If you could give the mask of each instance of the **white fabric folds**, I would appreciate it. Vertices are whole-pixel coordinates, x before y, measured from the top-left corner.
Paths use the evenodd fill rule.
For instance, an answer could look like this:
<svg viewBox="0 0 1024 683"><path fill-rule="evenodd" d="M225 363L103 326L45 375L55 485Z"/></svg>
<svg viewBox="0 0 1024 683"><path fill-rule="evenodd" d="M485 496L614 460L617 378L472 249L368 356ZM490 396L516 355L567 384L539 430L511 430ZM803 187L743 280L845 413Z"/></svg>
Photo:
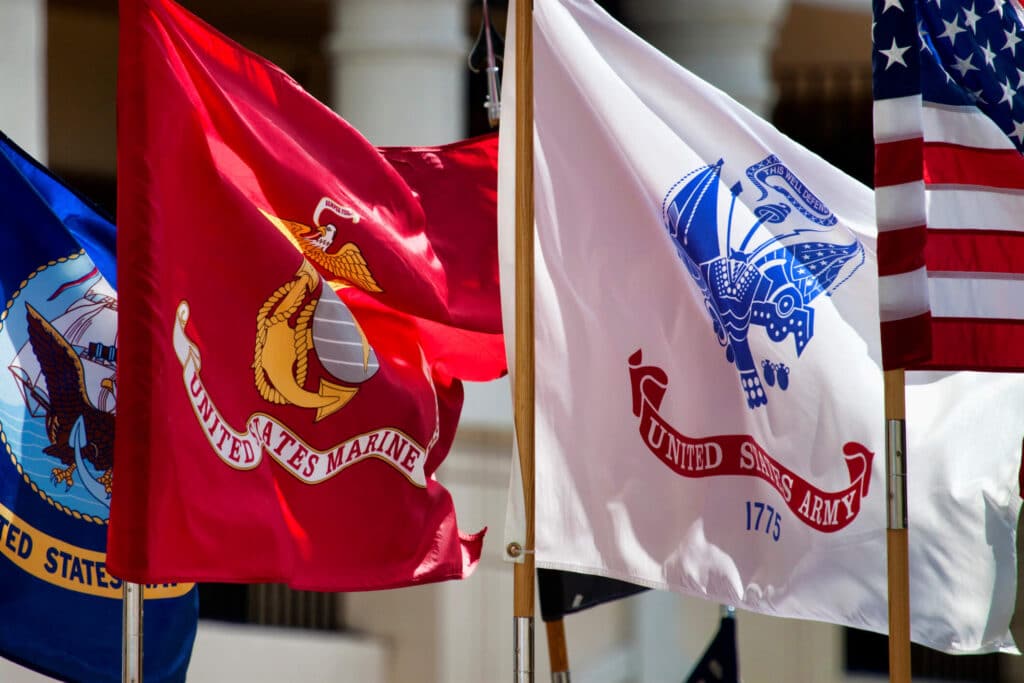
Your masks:
<svg viewBox="0 0 1024 683"><path fill-rule="evenodd" d="M873 199L870 191L636 37L589 0L534 0L536 253L536 559L539 566L608 576L773 615L819 620L882 632L887 631L885 450ZM1015 536L1020 502L1017 483L1024 415L1024 376L912 373L907 377L912 640L947 652L1017 651L1008 629L1016 588ZM514 100L505 99L500 186L501 258L507 323L511 323L513 292ZM512 324L505 325L509 346L515 338Z"/></svg>

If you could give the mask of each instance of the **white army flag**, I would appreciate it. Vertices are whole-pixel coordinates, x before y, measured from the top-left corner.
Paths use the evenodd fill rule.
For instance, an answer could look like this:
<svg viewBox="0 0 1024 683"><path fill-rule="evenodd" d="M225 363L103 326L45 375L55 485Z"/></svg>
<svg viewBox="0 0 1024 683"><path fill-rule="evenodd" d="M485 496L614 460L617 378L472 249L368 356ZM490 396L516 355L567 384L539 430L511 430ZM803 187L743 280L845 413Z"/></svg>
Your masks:
<svg viewBox="0 0 1024 683"><path fill-rule="evenodd" d="M590 0L534 0L536 245L536 565L601 575L697 596L767 614L824 621L882 632L887 631L884 448L874 214L871 192L627 31ZM907 375L912 640L948 652L1016 651L1008 627L1016 591L1015 536L1020 503L1017 482L1024 411L1024 378L1019 375ZM506 323L512 322L514 101L505 99L499 207ZM519 534L515 519L506 533Z"/></svg>

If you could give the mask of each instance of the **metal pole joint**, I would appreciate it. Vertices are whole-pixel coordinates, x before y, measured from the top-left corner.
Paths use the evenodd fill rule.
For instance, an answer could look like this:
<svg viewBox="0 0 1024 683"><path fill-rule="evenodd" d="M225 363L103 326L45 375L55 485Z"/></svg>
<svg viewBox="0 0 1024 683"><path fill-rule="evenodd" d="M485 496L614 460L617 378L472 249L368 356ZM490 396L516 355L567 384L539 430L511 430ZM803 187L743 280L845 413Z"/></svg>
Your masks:
<svg viewBox="0 0 1024 683"><path fill-rule="evenodd" d="M887 487L887 495L888 505L887 516L889 529L898 530L907 529L907 503L906 480L907 476L906 459L906 431L904 419L888 419L886 423Z"/></svg>
<svg viewBox="0 0 1024 683"><path fill-rule="evenodd" d="M514 617L514 639L513 643L514 655L514 683L533 683L534 621L533 617Z"/></svg>

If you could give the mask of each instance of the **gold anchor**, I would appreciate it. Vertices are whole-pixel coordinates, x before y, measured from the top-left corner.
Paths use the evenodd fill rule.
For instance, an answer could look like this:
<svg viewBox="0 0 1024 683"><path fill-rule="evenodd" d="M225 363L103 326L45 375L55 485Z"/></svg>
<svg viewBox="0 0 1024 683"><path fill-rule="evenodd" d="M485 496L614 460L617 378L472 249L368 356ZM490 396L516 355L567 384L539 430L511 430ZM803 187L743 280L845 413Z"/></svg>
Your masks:
<svg viewBox="0 0 1024 683"><path fill-rule="evenodd" d="M317 391L310 391L304 388L308 373L308 354L313 348L312 320L318 301L314 293L321 277L310 260L330 271L333 275L367 291L381 292L358 248L352 243L345 244L334 254L327 254L323 248L329 247L334 235L321 226L315 228L278 218L260 210L264 216L304 252L306 256L292 280L282 285L267 299L257 315L257 331L253 367L256 387L263 399L276 404L289 404L316 410L316 422L342 409L355 395L359 389L321 379ZM364 337L364 356L368 355L369 349Z"/></svg>

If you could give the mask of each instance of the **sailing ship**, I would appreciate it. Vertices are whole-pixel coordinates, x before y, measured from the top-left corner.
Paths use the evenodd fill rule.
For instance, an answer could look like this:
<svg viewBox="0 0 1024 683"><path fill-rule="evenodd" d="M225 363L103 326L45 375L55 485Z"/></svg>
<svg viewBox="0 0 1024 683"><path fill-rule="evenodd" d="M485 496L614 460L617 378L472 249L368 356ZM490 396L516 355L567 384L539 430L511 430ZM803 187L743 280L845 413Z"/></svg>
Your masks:
<svg viewBox="0 0 1024 683"><path fill-rule="evenodd" d="M61 314L49 321L29 303L25 304L28 338L8 367L30 417L44 419L49 445L42 449L42 454L59 460L61 464L50 471L50 481L55 486L63 483L69 492L75 483L74 474L90 496L108 508L112 484L114 413L116 408L117 314L116 294L101 277ZM64 284L49 297L51 301L71 287L81 284L98 275L95 270L84 278Z"/></svg>
<svg viewBox="0 0 1024 683"><path fill-rule="evenodd" d="M64 313L48 322L64 338L80 359L84 373L86 391L93 405L100 410L113 413L116 407L117 304L116 293L101 277L82 297L71 304ZM9 367L27 409L33 417L46 417L50 402L43 370L30 342L26 341L21 347Z"/></svg>

